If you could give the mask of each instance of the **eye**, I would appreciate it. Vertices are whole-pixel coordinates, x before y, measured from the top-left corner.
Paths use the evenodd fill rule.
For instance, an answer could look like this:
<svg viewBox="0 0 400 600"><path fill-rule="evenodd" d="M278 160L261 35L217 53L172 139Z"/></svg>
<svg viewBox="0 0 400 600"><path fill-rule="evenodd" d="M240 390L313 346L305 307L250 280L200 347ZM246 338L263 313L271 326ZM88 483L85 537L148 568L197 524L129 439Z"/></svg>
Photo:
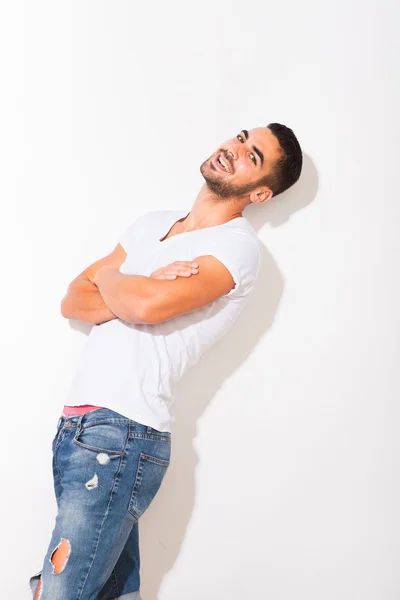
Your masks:
<svg viewBox="0 0 400 600"><path fill-rule="evenodd" d="M242 135L240 133L238 136L237 134L237 139L242 143L244 143L244 140Z"/></svg>
<svg viewBox="0 0 400 600"><path fill-rule="evenodd" d="M251 160L253 161L255 165L257 165L257 161L255 156L252 152L250 155Z"/></svg>

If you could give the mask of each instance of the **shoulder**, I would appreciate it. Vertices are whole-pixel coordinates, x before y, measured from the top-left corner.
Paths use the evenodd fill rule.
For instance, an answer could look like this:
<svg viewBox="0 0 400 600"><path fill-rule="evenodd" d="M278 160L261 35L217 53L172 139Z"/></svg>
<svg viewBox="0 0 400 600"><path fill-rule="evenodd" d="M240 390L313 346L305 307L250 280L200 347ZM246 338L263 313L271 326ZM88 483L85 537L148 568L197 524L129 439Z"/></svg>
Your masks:
<svg viewBox="0 0 400 600"><path fill-rule="evenodd" d="M262 244L255 230L246 218L243 218L231 220L215 239L215 244L227 247L231 252L233 256L237 256L238 258L244 254L244 260L251 259L254 261L259 262L262 251Z"/></svg>
<svg viewBox="0 0 400 600"><path fill-rule="evenodd" d="M262 245L255 230L246 219L240 219L240 222L234 223L235 219L220 231L214 238L210 254L219 260L230 271L235 283L235 288L227 295L234 297L243 297L248 295L252 290L260 270L262 255Z"/></svg>

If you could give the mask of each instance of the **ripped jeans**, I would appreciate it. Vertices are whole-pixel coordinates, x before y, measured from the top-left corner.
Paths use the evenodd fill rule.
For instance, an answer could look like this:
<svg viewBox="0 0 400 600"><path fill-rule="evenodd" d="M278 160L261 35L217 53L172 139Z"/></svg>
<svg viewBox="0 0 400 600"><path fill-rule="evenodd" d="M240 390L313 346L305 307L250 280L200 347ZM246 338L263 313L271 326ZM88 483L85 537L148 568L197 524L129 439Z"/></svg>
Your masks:
<svg viewBox="0 0 400 600"><path fill-rule="evenodd" d="M31 577L29 583L34 597L41 576L40 600L140 600L140 593L138 520L150 504L159 489L169 465L171 448L171 434L135 422L107 408L102 408L82 415L60 416L55 437L52 443L54 485L58 510L52 536L41 571ZM62 567L56 569L52 559L54 553L61 544L66 544L67 550Z"/></svg>

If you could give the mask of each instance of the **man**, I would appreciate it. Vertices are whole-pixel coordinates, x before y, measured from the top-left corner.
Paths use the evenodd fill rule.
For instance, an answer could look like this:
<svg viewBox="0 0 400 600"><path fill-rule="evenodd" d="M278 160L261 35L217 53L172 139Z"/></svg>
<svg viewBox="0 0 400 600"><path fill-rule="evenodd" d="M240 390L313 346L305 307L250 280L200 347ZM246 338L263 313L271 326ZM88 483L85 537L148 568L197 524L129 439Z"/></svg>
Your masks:
<svg viewBox="0 0 400 600"><path fill-rule="evenodd" d="M302 167L301 148L292 130L277 122L266 127L244 130L224 144L200 166L205 181L191 210L155 211L143 215L125 230L113 251L84 270L70 285L62 303L62 316L94 323L88 339L53 441L53 471L58 510L55 527L42 570L31 578L30 583L36 600L115 600L138 600L140 596L138 521L157 493L169 464L171 443L171 405L177 382L211 344L225 334L241 311L253 288L260 266L260 245L256 233L241 213L247 205L263 203L293 185L299 178Z"/></svg>

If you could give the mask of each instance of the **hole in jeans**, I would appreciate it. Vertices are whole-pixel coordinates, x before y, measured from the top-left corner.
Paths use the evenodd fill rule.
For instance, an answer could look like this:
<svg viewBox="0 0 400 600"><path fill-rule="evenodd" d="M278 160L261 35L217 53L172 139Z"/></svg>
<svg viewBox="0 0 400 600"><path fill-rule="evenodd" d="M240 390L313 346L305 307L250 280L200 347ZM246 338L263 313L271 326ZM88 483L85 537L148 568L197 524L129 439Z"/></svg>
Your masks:
<svg viewBox="0 0 400 600"><path fill-rule="evenodd" d="M71 551L71 547L69 542L66 538L61 538L61 541L53 552L49 560L52 565L53 569L52 573L57 574L61 573L64 569L67 563Z"/></svg>

